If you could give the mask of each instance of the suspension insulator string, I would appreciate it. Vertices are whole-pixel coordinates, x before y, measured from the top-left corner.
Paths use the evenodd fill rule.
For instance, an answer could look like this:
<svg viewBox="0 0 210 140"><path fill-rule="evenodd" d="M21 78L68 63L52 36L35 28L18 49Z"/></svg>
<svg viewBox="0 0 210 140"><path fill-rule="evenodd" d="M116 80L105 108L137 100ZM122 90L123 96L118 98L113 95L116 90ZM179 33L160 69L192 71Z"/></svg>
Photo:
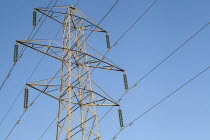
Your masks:
<svg viewBox="0 0 210 140"><path fill-rule="evenodd" d="M16 64L18 59L18 44L15 44L14 49L14 61L13 59L14 63L15 64Z"/></svg>
<svg viewBox="0 0 210 140"><path fill-rule="evenodd" d="M109 35L110 34L106 33L106 38L107 50L110 50L111 46L110 48L110 40Z"/></svg>
<svg viewBox="0 0 210 140"><path fill-rule="evenodd" d="M28 97L29 91L27 85L25 89L24 100L24 111L26 111L28 107Z"/></svg>
<svg viewBox="0 0 210 140"><path fill-rule="evenodd" d="M34 9L33 16L33 26L35 29L37 22L36 19L37 21L36 15L36 11Z"/></svg>
<svg viewBox="0 0 210 140"><path fill-rule="evenodd" d="M123 129L124 128L123 117L121 108L119 106L118 112L120 125L121 129Z"/></svg>
<svg viewBox="0 0 210 140"><path fill-rule="evenodd" d="M129 87L128 88L127 76L125 72L123 75L124 82L125 90L128 91Z"/></svg>

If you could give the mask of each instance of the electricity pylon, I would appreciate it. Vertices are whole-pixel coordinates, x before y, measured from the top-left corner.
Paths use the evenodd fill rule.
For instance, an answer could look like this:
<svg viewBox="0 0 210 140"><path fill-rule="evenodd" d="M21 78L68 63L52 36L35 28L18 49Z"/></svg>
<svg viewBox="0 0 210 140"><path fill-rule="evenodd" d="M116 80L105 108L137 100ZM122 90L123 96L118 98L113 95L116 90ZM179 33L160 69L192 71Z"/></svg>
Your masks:
<svg viewBox="0 0 210 140"><path fill-rule="evenodd" d="M60 76L33 82L26 84L26 98L28 98L28 86L43 93L57 100L58 102L58 106L56 140L71 140L75 139L84 140L100 140L101 138L98 118L96 108L98 106L119 106L119 104L113 99L91 79L91 69L104 69L125 72L124 70L112 62L89 45L87 43L85 34L88 32L101 32L106 34L107 47L110 48L108 33L106 30L99 26L92 20L78 9L70 6L61 6L57 7L51 7L35 8L34 15L34 26L36 26L36 11L47 16L57 23L62 25L62 36L58 39L25 40L18 40L16 44L21 44L37 51L43 53L60 61L61 63ZM27 103L25 103L25 109L27 109ZM124 74L124 80L127 81ZM46 14L47 11L51 14ZM92 88L97 88L97 91ZM125 83L126 87L127 89L127 83Z"/></svg>

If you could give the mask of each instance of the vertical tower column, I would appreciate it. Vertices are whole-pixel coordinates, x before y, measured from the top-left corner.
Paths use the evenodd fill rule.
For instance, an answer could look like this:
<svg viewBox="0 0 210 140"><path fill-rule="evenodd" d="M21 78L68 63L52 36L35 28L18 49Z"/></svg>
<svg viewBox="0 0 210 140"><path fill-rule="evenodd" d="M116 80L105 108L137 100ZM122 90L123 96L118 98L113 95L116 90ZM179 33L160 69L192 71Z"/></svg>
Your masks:
<svg viewBox="0 0 210 140"><path fill-rule="evenodd" d="M96 106L94 101L95 97L92 88L92 82L90 76L90 71L88 66L82 65L89 60L88 56L86 55L86 51L85 34L83 30L83 19L71 15L75 15L79 16L76 9L67 8L67 14L64 19L62 38L63 39L62 62L61 79L61 83L59 99L59 104L57 126L57 131L56 140L63 140L64 138L69 140L76 139L83 139L81 140L90 139L94 138L100 140L100 136L98 124L98 120L96 110Z"/></svg>

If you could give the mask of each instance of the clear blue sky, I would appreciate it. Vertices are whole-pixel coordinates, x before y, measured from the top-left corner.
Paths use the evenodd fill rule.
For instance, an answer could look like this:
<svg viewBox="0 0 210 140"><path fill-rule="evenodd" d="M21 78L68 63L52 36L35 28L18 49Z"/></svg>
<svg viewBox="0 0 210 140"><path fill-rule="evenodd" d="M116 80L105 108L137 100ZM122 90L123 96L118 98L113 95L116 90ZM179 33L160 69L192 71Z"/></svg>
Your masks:
<svg viewBox="0 0 210 140"><path fill-rule="evenodd" d="M107 56L127 71L129 85L133 84L147 73L151 69L185 41L199 29L210 21L210 0L159 0L154 6L145 16L141 21L137 23L134 27ZM156 139L161 140L210 140L210 93L210 70L209 70L162 104L140 119L132 126L124 130L118 137L119 140L152 140ZM131 90L121 102L124 118L124 123L127 124L135 118L153 105L176 89L188 80L208 66L210 66L210 26L208 26L188 43L144 80L135 88ZM16 40L25 40L28 36L32 29L32 13L34 8L46 6L50 0L9 0L1 2L0 11L0 82L2 82L13 62L13 47ZM53 119L57 111L57 105L55 101L43 95L36 102L28 111L11 135L8 140L37 140ZM0 119L2 119L8 109L25 84L32 71L40 59L42 55L37 52L28 49L15 68L11 76L4 87L0 92ZM101 26L110 32L111 42L114 43L119 37L134 21L154 0L121 0L119 3L102 23ZM124 92L124 88L121 74L114 72L96 71L93 76L94 80L117 100ZM78 6L78 8L94 20L98 22L114 3L114 0L81 0ZM120 130L117 109L115 107L100 124L102 136L102 140L110 140ZM23 110L23 92L20 97L5 120L0 126L0 140L4 140ZM57 63L52 59L46 57L43 61L30 81L39 80L52 77L58 68ZM46 140L55 139L55 125L53 125L42 139ZM41 38L45 36L50 35L53 29L51 25L46 28L41 29L44 34L39 34L34 38ZM96 47L107 47L104 45L98 45L105 40L102 39L94 41L96 34L89 39L90 44ZM73 5L77 0L60 0L57 5ZM38 93L31 89L29 100L30 102ZM99 117L109 108L98 109L99 113Z"/></svg>

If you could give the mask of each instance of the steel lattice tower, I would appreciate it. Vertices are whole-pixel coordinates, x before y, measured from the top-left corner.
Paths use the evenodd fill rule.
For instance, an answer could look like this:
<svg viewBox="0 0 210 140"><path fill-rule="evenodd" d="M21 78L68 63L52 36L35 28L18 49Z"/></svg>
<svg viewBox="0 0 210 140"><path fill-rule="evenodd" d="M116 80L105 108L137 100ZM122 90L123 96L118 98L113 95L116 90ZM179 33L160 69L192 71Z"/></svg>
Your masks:
<svg viewBox="0 0 210 140"><path fill-rule="evenodd" d="M26 86L37 90L57 100L58 104L57 125L56 140L71 140L75 139L82 140L100 140L101 138L96 106L119 106L119 104L115 101L91 79L91 69L104 69L124 72L125 71L97 51L86 42L86 36L87 32L101 32L106 34L107 46L110 47L108 35L108 32L99 26L92 20L75 7L67 6L60 6L58 7L51 7L35 8L35 11L43 14L47 16L57 23L62 25L62 37L58 39L24 40L18 40L17 43L23 45L61 61L60 76L33 82L31 83L27 83ZM93 87L98 88L96 92ZM46 12L50 12L52 14L46 14ZM37 16L35 12L33 16Z"/></svg>

